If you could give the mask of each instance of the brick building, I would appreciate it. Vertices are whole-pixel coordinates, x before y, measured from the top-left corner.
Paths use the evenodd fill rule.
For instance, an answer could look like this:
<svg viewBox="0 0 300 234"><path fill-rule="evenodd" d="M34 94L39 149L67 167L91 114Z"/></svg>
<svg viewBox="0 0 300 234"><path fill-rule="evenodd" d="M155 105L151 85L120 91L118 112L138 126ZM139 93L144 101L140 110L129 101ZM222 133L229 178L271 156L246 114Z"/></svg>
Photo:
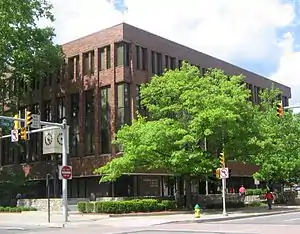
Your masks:
<svg viewBox="0 0 300 234"><path fill-rule="evenodd" d="M159 195L171 195L170 178L163 173L150 174L140 173L130 176L124 176L114 183L98 184L99 178L92 173L94 169L104 164L117 154L117 149L110 144L115 132L125 123L130 123L136 110L141 110L139 99L139 84L149 81L153 74L161 74L165 68L175 69L185 60L199 67L203 73L208 68L220 68L228 74L244 74L249 89L251 89L253 103L259 103L258 93L260 89L271 87L272 83L283 91L282 99L284 105L288 105L288 100L291 96L290 88L230 64L124 23L115 26L73 41L63 45L63 49L66 56L65 67L59 76L50 75L42 82L34 82L31 87L34 91L30 93L28 101L33 112L41 115L42 120L49 121L59 121L66 116L70 129L70 149L69 160L73 167L73 180L69 182L69 197L89 197L93 192L97 196ZM46 173L51 173L56 178L60 155L42 155L42 134L34 134L27 145L12 146L9 139L2 140L0 163L3 167L18 167L26 165L30 165L30 176L42 182L36 190L40 192L39 196L43 195L44 180ZM232 176L247 178L252 181L251 175L257 168L251 165L232 162L228 164L232 171ZM56 195L60 194L60 181L54 179L52 190ZM194 180L192 188L196 192L203 191L203 185Z"/></svg>

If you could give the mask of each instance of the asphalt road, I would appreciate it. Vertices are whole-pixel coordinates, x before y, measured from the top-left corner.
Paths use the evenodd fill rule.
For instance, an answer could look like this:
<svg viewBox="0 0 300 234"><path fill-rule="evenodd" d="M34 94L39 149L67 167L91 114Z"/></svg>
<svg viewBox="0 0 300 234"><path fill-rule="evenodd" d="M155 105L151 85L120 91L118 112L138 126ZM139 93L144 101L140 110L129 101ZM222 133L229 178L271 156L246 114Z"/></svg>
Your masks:
<svg viewBox="0 0 300 234"><path fill-rule="evenodd" d="M194 234L272 234L276 233L293 234L299 233L300 229L300 212L294 213L252 218L247 218L236 220L205 223L189 223L167 224L148 227L143 230L141 228L117 227L99 225L81 226L77 227L55 228L22 227L18 226L0 226L0 234L37 234L35 233L44 234L64 234L83 233L87 234L91 233L112 234L189 234L187 233Z"/></svg>

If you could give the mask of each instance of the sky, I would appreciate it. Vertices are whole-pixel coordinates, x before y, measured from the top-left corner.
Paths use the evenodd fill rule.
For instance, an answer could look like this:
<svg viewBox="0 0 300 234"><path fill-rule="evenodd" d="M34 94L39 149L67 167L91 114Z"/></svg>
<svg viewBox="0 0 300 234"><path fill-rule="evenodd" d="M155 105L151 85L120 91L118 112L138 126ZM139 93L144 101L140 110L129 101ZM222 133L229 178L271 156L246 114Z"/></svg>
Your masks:
<svg viewBox="0 0 300 234"><path fill-rule="evenodd" d="M54 25L56 32L55 42L61 44L114 25L125 22L156 34L239 66L291 87L292 95L291 104L300 104L300 0L183 0L87 0L49 0L54 6L53 12L56 19Z"/></svg>

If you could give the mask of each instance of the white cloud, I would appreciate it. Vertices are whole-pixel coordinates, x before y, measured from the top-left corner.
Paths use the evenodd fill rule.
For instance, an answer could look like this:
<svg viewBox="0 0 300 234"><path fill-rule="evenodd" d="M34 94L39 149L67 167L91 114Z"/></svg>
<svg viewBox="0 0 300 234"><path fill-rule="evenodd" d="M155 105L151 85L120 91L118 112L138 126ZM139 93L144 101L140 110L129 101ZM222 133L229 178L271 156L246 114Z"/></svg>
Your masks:
<svg viewBox="0 0 300 234"><path fill-rule="evenodd" d="M284 0L214 0L187 0L183 1L165 0L123 0L129 10L123 14L116 10L112 3L114 0L50 0L54 5L54 12L56 19L55 25L58 43L64 43L124 21L167 38L209 54L238 64L242 61L261 61L280 60L279 69L271 76L276 80L295 87L300 85L296 70L300 55L292 49L292 36L287 34L279 44L276 31L295 23L295 7Z"/></svg>
<svg viewBox="0 0 300 234"><path fill-rule="evenodd" d="M294 38L292 34L288 33L284 35L284 40L282 40L279 44L282 50L282 54L280 59L278 68L277 69L270 77L275 80L279 82L289 86L292 87L292 94L293 98L292 100L292 104L300 103L300 76L299 78L300 70L300 51L295 51L294 48Z"/></svg>

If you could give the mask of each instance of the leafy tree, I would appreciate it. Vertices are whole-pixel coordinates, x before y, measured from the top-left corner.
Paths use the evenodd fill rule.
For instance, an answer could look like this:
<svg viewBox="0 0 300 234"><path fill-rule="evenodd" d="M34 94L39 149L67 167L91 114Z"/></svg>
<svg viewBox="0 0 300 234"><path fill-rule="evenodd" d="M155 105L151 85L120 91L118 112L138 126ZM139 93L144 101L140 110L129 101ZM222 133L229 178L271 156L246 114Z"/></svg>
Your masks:
<svg viewBox="0 0 300 234"><path fill-rule="evenodd" d="M254 175L257 179L264 181L277 182L296 182L299 180L300 172L300 151L299 147L300 143L300 116L296 115L289 111L286 111L282 117L277 117L276 110L276 104L279 102L278 99L279 90L272 89L261 92L261 97L262 101L261 108L264 111L258 111L256 117L256 121L260 126L260 135L257 139L257 143L259 150L253 159L255 164L261 167L260 168L259 172Z"/></svg>
<svg viewBox="0 0 300 234"><path fill-rule="evenodd" d="M6 110L2 109L7 105L13 111L18 108L19 101L23 99L27 94L26 89L30 91L32 82L35 80L46 78L52 73L57 72L62 60L62 55L61 48L53 43L52 39L55 35L52 27L42 28L38 27L37 22L41 19L54 20L51 10L52 6L45 0L0 0L0 89L0 98L2 101L0 113Z"/></svg>
<svg viewBox="0 0 300 234"><path fill-rule="evenodd" d="M249 90L244 86L242 76L227 76L222 71L215 69L211 70L202 76L197 68L184 63L180 70L178 69L165 72L162 76L156 76L152 78L151 82L142 86L141 91L142 103L150 114L146 117L138 117L131 126L124 126L117 134L116 144L121 144L124 152L122 157L116 158L104 166L95 170L95 173L102 174L101 182L115 180L124 173L129 173L141 169L145 170L162 169L179 176L185 176L188 181L190 175L204 175L209 173L218 166L216 156L224 148L230 158L245 157L245 152L250 153L256 150L254 139L256 131L253 121L255 113L249 100ZM206 138L207 148L203 143Z"/></svg>

